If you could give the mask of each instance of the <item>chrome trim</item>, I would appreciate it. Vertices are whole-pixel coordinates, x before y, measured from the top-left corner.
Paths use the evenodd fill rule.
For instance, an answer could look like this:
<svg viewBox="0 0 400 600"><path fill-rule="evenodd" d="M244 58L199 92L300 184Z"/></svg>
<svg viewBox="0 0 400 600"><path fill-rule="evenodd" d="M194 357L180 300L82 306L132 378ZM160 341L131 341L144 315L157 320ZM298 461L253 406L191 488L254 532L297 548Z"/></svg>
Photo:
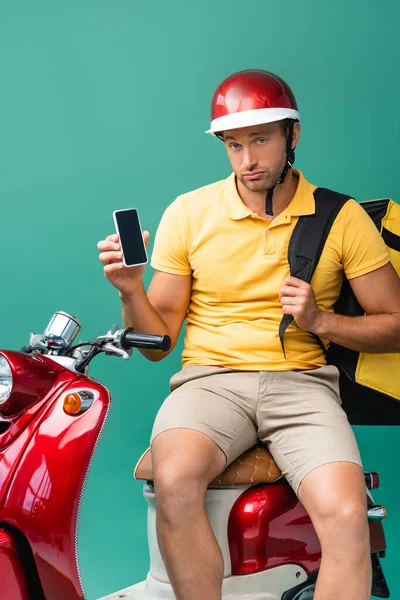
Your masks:
<svg viewBox="0 0 400 600"><path fill-rule="evenodd" d="M89 472L93 462L95 453L97 449L100 439L102 435L109 415L111 404L111 396L109 390L105 388L107 390L109 402L106 414L95 443L93 449L88 465L82 485L78 504L76 521L74 546L75 544L75 559L79 582L81 587L82 593L84 600L86 600L87 596L85 592L83 583L79 561L78 542L78 534L79 524L84 492L86 487Z"/></svg>
<svg viewBox="0 0 400 600"><path fill-rule="evenodd" d="M79 320L65 312L61 311L58 311L54 313L43 334L43 338L48 344L48 346L56 348L70 345L78 333L81 327Z"/></svg>
<svg viewBox="0 0 400 600"><path fill-rule="evenodd" d="M87 390L84 390L80 391L75 392L80 396L81 400L81 409L79 413L80 414L84 412L91 406L93 402L95 397L92 391Z"/></svg>
<svg viewBox="0 0 400 600"><path fill-rule="evenodd" d="M386 516L386 511L385 509L382 505L376 504L369 506L367 513L369 522L373 522L382 521Z"/></svg>
<svg viewBox="0 0 400 600"><path fill-rule="evenodd" d="M8 388L6 395L2 398L0 398L0 408L8 401L12 393L14 386L14 375L10 363L4 355L0 353L0 361L1 365L0 370L0 382L4 378L10 380L8 386L7 384L2 387Z"/></svg>
<svg viewBox="0 0 400 600"><path fill-rule="evenodd" d="M61 365L65 368L75 373L82 375L83 374L76 370L77 358L55 355L46 355L46 359L47 358Z"/></svg>

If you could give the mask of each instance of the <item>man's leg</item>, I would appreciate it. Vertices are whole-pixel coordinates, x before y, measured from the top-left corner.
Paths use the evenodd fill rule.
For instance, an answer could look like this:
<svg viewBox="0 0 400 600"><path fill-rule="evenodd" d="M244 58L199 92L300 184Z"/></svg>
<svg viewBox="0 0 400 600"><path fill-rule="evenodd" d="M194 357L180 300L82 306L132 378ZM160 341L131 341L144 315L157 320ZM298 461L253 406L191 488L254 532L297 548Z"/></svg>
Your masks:
<svg viewBox="0 0 400 600"><path fill-rule="evenodd" d="M310 516L320 541L322 552L322 560L316 588L315 600L369 600L371 595L371 568L370 545L365 484L362 467L350 462L334 462L317 467L306 476L300 486L298 496Z"/></svg>
<svg viewBox="0 0 400 600"><path fill-rule="evenodd" d="M259 436L268 446L283 474L305 507L312 520L321 544L322 552L322 562L315 600L369 600L371 587L370 546L367 516L367 502L362 463L354 433L340 404L338 370L331 365L317 369L297 372L267 373L261 379L260 391L261 397L258 407Z"/></svg>
<svg viewBox="0 0 400 600"><path fill-rule="evenodd" d="M157 530L159 545L168 573L177 600L220 600L223 575L223 561L221 552L206 515L204 507L205 494L208 484L224 470L226 459L225 455L211 438L203 433L189 429L172 429L159 434L152 443L153 472L156 498Z"/></svg>

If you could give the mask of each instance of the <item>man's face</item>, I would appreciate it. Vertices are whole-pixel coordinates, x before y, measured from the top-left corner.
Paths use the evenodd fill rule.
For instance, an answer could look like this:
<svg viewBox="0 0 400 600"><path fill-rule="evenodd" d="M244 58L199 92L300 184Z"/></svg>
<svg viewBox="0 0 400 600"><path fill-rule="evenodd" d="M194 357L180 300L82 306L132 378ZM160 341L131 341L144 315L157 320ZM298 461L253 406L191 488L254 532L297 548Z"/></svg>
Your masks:
<svg viewBox="0 0 400 600"><path fill-rule="evenodd" d="M254 192L261 192L269 190L276 182L283 170L286 162L286 131L282 123L276 122L267 124L224 131L223 138L231 165L238 179L245 187ZM294 139L298 137L295 130Z"/></svg>

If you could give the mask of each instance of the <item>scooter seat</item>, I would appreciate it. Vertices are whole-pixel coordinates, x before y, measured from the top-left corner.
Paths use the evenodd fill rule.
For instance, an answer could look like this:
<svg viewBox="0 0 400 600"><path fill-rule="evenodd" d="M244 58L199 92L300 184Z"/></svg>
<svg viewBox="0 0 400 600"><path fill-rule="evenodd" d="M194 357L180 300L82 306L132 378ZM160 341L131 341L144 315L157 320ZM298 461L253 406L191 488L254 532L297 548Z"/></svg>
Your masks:
<svg viewBox="0 0 400 600"><path fill-rule="evenodd" d="M237 485L241 485L263 483L271 483L282 477L281 471L274 460L271 454L263 444L261 442L243 453L230 464L226 468L221 474L209 484L209 487L228 487ZM134 470L134 478L140 480L153 481L151 449L149 448L140 458Z"/></svg>

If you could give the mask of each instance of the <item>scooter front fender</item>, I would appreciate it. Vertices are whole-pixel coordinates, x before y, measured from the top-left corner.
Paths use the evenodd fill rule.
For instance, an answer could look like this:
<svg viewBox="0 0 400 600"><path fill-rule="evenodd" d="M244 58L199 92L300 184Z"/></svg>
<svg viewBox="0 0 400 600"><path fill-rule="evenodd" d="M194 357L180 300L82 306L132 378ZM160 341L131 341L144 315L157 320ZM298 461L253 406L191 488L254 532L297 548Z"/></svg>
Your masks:
<svg viewBox="0 0 400 600"><path fill-rule="evenodd" d="M83 376L75 380L65 389L57 400L49 405L27 447L12 481L2 511L1 520L19 530L27 540L31 548L46 600L83 600L85 596L81 580L76 543L77 525L85 481L96 445L106 419L110 403L109 392L100 384ZM75 391L87 391L93 394L93 402L86 411L75 416L67 414L64 409L64 396Z"/></svg>

